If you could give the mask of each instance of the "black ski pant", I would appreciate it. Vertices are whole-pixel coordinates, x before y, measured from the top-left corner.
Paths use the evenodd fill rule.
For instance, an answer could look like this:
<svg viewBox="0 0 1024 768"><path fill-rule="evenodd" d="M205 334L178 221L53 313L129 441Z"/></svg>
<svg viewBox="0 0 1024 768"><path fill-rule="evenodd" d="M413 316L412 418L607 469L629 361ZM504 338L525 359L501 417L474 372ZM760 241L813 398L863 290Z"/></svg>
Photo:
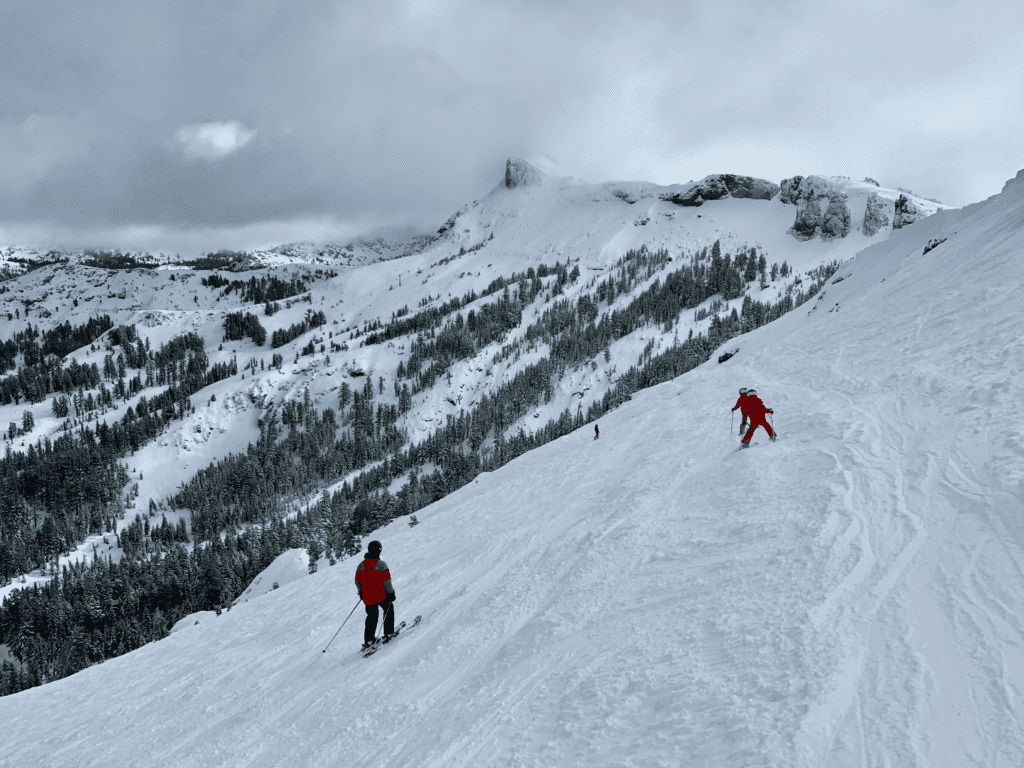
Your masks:
<svg viewBox="0 0 1024 768"><path fill-rule="evenodd" d="M367 605L365 607L367 615L365 622L364 637L364 642L371 643L375 638L378 619L378 609L383 608L383 622L385 635L390 635L394 633L394 623L393 598L389 597L379 604Z"/></svg>

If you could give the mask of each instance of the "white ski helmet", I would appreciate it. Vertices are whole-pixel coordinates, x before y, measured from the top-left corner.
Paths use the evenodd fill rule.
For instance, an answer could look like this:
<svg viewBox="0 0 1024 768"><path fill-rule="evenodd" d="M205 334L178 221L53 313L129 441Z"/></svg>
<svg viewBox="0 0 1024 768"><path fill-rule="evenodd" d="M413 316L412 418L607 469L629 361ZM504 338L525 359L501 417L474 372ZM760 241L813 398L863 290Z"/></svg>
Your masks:
<svg viewBox="0 0 1024 768"><path fill-rule="evenodd" d="M757 392L756 389L750 389L745 393L749 396L756 396Z"/></svg>
<svg viewBox="0 0 1024 768"><path fill-rule="evenodd" d="M739 390L739 394L742 395L749 393L747 388L740 388Z"/></svg>

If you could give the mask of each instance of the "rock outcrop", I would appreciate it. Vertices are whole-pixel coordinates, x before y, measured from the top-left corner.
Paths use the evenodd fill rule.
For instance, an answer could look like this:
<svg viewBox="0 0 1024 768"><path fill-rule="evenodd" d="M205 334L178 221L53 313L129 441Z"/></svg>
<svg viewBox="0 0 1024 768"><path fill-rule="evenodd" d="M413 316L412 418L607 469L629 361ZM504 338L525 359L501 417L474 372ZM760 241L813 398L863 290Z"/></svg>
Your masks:
<svg viewBox="0 0 1024 768"><path fill-rule="evenodd" d="M706 178L684 192L662 195L661 199L683 206L698 207L707 201L724 199L730 197L741 199L770 200L779 193L779 186L767 180L731 174L716 174Z"/></svg>
<svg viewBox="0 0 1024 768"><path fill-rule="evenodd" d="M819 176L812 175L807 177L801 176L795 176L791 178L782 180L780 188L780 200L784 203L798 205L802 200L806 200L812 192L819 198L828 196L835 189L833 184L829 180Z"/></svg>
<svg viewBox="0 0 1024 768"><path fill-rule="evenodd" d="M922 217L921 213L905 194L901 194L895 205L895 213L893 221L893 230L897 230L912 223Z"/></svg>
<svg viewBox="0 0 1024 768"><path fill-rule="evenodd" d="M780 201L783 203L796 205L799 201L799 187L804 177L799 175L791 178L782 180L780 188Z"/></svg>
<svg viewBox="0 0 1024 768"><path fill-rule="evenodd" d="M889 225L890 221L888 212L890 209L891 203L882 199L877 194L873 194L868 197L862 227L862 231L866 236L871 237Z"/></svg>
<svg viewBox="0 0 1024 768"><path fill-rule="evenodd" d="M823 240L832 240L846 237L851 229L851 217L846 195L834 190L828 197L829 202L821 223L821 235Z"/></svg>
<svg viewBox="0 0 1024 768"><path fill-rule="evenodd" d="M541 173L532 165L528 162L520 158L515 160L511 159L507 159L505 175L505 184L506 188L511 189L519 187L536 186L540 185L542 181Z"/></svg>
<svg viewBox="0 0 1024 768"><path fill-rule="evenodd" d="M811 190L808 197L804 198L802 204L798 206L796 217L793 226L787 231L798 239L804 241L812 239L818 235L821 229L822 217L817 195Z"/></svg>

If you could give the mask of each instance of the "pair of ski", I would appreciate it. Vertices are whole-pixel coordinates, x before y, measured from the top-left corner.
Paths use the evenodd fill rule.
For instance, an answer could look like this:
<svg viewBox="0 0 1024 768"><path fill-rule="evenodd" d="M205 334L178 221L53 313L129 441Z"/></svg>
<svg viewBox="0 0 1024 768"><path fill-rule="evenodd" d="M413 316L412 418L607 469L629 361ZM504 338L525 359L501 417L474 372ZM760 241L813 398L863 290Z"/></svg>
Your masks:
<svg viewBox="0 0 1024 768"><path fill-rule="evenodd" d="M748 443L742 443L742 441L737 450L740 451L750 448L752 444ZM773 437L770 438L771 442L775 443L778 437L778 433L776 432Z"/></svg>
<svg viewBox="0 0 1024 768"><path fill-rule="evenodd" d="M395 641L399 635L409 631L420 623L422 616L418 614L407 628L405 620L401 622L392 636L386 640L383 636L374 640L374 642L367 648L360 650L360 655L365 658L372 655L388 644Z"/></svg>

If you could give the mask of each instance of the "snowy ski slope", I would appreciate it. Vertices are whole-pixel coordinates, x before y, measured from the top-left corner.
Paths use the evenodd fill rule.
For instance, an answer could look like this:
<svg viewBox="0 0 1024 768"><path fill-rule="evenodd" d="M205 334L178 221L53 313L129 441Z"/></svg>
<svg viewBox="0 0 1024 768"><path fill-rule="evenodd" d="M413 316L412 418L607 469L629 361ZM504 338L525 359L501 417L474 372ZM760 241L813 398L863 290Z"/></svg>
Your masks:
<svg viewBox="0 0 1024 768"><path fill-rule="evenodd" d="M52 684L0 699L0 765L351 766L1021 766L1024 760L1024 433L1017 418L1024 370L1024 318L1019 297L1024 249L1024 172L998 196L966 209L942 212L896 233L844 265L818 301L732 343L741 353L640 394L602 422L599 442L587 428L530 453L423 511L415 529L400 520L377 533L396 583L398 618L425 615L417 631L370 659L357 658L358 612L326 655L320 652L355 601L352 558L131 653ZM751 451L737 452L729 412L739 385L755 386L773 410L781 438L774 446L761 433ZM923 256L928 240L948 240Z"/></svg>

